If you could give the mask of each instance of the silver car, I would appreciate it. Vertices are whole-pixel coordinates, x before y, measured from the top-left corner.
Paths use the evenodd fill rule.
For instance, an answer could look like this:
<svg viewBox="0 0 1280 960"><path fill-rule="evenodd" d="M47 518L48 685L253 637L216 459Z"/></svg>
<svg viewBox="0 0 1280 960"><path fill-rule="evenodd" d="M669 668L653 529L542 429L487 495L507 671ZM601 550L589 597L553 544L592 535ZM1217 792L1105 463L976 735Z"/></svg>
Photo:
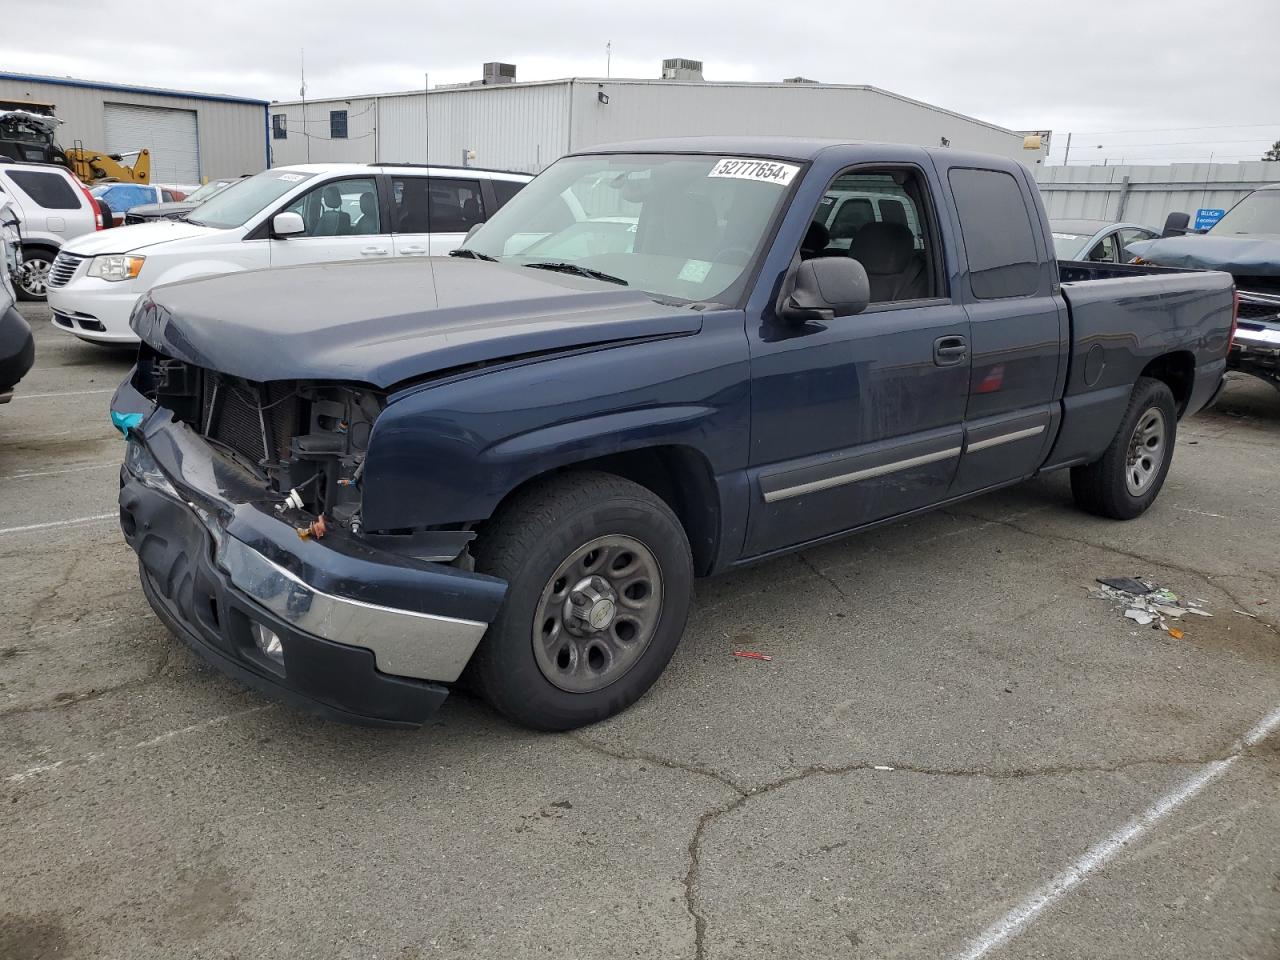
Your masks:
<svg viewBox="0 0 1280 960"><path fill-rule="evenodd" d="M1087 219L1053 219L1050 224L1057 259L1065 260L1111 263L1129 263L1136 255L1129 253L1125 249L1129 243L1158 238L1160 233L1134 223Z"/></svg>

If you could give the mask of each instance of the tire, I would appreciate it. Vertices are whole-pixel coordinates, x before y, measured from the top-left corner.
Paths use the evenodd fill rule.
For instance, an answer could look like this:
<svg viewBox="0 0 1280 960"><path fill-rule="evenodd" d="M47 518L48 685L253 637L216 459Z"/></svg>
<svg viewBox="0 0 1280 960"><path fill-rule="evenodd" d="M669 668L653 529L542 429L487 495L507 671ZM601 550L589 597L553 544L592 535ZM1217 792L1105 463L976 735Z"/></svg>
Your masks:
<svg viewBox="0 0 1280 960"><path fill-rule="evenodd" d="M550 478L517 495L486 524L476 545L476 570L506 579L508 595L467 668L466 681L496 710L514 723L540 730L566 730L596 722L620 712L641 697L662 673L683 634L691 601L693 572L690 548L682 525L666 503L642 486L610 474L584 471Z"/></svg>
<svg viewBox="0 0 1280 960"><path fill-rule="evenodd" d="M32 302L44 302L47 298L48 272L57 253L41 247L24 247L22 251L22 259L15 285L18 300Z"/></svg>
<svg viewBox="0 0 1280 960"><path fill-rule="evenodd" d="M1071 487L1076 504L1088 512L1113 519L1127 520L1138 517L1149 508L1159 494L1171 465L1177 428L1177 412L1173 395L1166 383L1143 376L1136 383L1128 406L1115 436L1101 458L1095 462L1071 469Z"/></svg>

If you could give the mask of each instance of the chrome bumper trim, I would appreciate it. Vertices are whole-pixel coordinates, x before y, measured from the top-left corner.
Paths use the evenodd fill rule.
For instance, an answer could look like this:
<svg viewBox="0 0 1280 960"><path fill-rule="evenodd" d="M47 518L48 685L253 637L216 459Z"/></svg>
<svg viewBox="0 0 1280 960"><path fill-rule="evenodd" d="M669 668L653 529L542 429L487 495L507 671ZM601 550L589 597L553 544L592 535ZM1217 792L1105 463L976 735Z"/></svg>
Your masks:
<svg viewBox="0 0 1280 960"><path fill-rule="evenodd" d="M259 604L301 630L338 643L363 647L373 651L378 669L389 674L448 683L457 680L488 626L484 623L385 607L321 592L232 536L224 536L218 545L216 561L227 572L233 585Z"/></svg>

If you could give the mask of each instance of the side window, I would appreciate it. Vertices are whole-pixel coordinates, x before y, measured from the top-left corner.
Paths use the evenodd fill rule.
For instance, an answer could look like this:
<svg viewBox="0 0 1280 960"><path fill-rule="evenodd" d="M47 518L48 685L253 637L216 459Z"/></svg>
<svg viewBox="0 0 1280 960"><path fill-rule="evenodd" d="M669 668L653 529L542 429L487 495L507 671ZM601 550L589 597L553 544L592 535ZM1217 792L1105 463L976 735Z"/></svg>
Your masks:
<svg viewBox="0 0 1280 960"><path fill-rule="evenodd" d="M1127 249L1131 243L1152 239L1157 235L1145 230L1131 228L1119 231L1120 248L1120 262L1131 262L1136 255Z"/></svg>
<svg viewBox="0 0 1280 960"><path fill-rule="evenodd" d="M305 226L304 237L326 237L382 233L376 185L374 178L353 178L326 183L311 189L288 206L285 210L300 214Z"/></svg>
<svg viewBox="0 0 1280 960"><path fill-rule="evenodd" d="M38 205L47 209L64 210L75 210L81 207L80 197L67 179L58 174L33 171L15 171L8 174L14 183Z"/></svg>
<svg viewBox="0 0 1280 960"><path fill-rule="evenodd" d="M346 139L348 136L347 121L347 110L335 110L330 112L330 139Z"/></svg>
<svg viewBox="0 0 1280 960"><path fill-rule="evenodd" d="M479 181L417 176L393 179L394 213L394 230L400 233L466 233L473 225L484 222L486 217Z"/></svg>
<svg viewBox="0 0 1280 960"><path fill-rule="evenodd" d="M518 181L496 180L490 181L495 195L497 206L499 210L527 184ZM496 211L490 211L490 215Z"/></svg>
<svg viewBox="0 0 1280 960"><path fill-rule="evenodd" d="M1105 237L1092 247L1086 258L1089 262L1116 262L1116 236L1112 234Z"/></svg>
<svg viewBox="0 0 1280 960"><path fill-rule="evenodd" d="M930 223L927 188L920 172L910 169L875 170L863 167L839 175L828 188L819 204L800 251L802 259L827 256L846 256L858 260L867 272L873 304L927 299L939 296L942 287L938 277L939 251Z"/></svg>
<svg viewBox="0 0 1280 960"><path fill-rule="evenodd" d="M1030 214L1017 181L1011 174L1002 171L967 168L953 168L948 175L958 211L964 248L969 262L970 284L974 296L980 299L992 299L1028 296L1035 293L1039 285L1041 271Z"/></svg>
<svg viewBox="0 0 1280 960"><path fill-rule="evenodd" d="M181 198L171 191L167 190L162 190L162 202L173 202Z"/></svg>
<svg viewBox="0 0 1280 960"><path fill-rule="evenodd" d="M281 140L287 139L287 123L286 114L280 113L272 114L272 139Z"/></svg>

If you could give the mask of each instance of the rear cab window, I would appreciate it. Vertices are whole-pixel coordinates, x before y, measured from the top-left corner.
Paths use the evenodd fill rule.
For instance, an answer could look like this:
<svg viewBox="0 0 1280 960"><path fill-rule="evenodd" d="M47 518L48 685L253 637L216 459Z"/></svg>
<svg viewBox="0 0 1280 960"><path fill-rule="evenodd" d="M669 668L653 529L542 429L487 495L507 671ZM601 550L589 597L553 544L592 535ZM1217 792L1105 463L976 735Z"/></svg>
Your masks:
<svg viewBox="0 0 1280 960"><path fill-rule="evenodd" d="M1007 171L957 167L950 170L949 179L960 222L963 246L968 260L970 285L973 296L978 299L999 299L1030 296L1037 292L1042 272L1031 214L1017 180Z"/></svg>
<svg viewBox="0 0 1280 960"><path fill-rule="evenodd" d="M47 209L62 210L78 210L82 207L81 195L61 173L26 170L12 170L7 173L13 184L39 206Z"/></svg>

